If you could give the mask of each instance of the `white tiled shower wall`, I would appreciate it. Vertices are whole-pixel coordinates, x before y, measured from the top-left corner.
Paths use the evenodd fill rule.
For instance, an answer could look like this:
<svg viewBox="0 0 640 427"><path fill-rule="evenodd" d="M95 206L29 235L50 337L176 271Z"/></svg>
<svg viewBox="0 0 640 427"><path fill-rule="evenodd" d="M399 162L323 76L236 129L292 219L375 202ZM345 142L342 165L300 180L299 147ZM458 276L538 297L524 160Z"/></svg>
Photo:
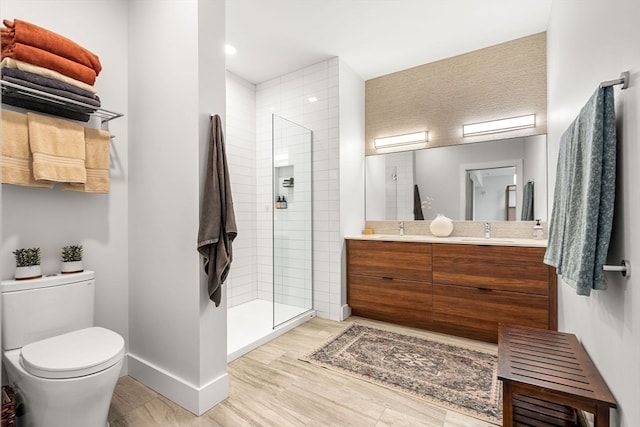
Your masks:
<svg viewBox="0 0 640 427"><path fill-rule="evenodd" d="M339 110L338 87L338 58L333 58L257 85L256 96L256 130L258 174L258 293L260 298L270 298L272 293L271 192L271 115L275 114L313 130L313 263L314 307L319 317L338 318L340 306L340 254L341 242L339 236L340 219L339 200ZM318 98L316 102L309 102L310 97Z"/></svg>
<svg viewBox="0 0 640 427"><path fill-rule="evenodd" d="M257 235L256 194L256 131L255 86L233 74L227 72L226 83L227 96L226 149L237 225L239 233L233 244L233 264L226 282L227 304L231 307L257 298L257 276L256 259L257 255L256 244Z"/></svg>
<svg viewBox="0 0 640 427"><path fill-rule="evenodd" d="M272 242L272 218L271 127L272 113L313 130L313 262L314 308L320 317L340 319L341 301L341 261L342 239L340 235L339 149L339 119L338 58L333 58L254 86L231 73L227 78L227 149L236 216L238 220L239 236L234 245L234 262L227 284L227 292L231 296L229 307L254 298L272 300L273 255ZM245 187L245 182L254 182L253 188L249 185ZM255 111L249 111L255 99ZM316 102L309 102L310 97L318 98ZM251 133L255 131L255 138L251 142ZM253 170L247 171L248 165L253 165ZM256 281L249 280L255 273ZM255 125L248 122L254 117Z"/></svg>

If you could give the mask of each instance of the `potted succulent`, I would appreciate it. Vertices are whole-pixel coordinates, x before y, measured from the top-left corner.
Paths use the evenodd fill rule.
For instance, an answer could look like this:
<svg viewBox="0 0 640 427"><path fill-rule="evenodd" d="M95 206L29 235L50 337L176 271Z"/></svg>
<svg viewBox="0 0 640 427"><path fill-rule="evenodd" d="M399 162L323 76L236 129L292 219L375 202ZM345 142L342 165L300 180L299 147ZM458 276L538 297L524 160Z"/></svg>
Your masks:
<svg viewBox="0 0 640 427"><path fill-rule="evenodd" d="M42 276L41 267L41 255L40 248L23 248L13 251L16 261L15 280L22 280L38 278Z"/></svg>
<svg viewBox="0 0 640 427"><path fill-rule="evenodd" d="M75 273L83 271L83 263L82 261L83 249L81 245L70 245L62 247L61 255L61 259L62 263L61 272L64 274L71 273Z"/></svg>

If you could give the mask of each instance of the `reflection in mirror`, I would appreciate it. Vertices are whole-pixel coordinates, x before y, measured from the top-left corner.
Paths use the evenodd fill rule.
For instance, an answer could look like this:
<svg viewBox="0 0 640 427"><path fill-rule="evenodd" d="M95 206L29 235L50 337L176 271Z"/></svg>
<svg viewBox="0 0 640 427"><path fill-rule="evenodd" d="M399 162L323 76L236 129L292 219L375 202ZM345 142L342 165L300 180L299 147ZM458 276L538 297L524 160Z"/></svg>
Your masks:
<svg viewBox="0 0 640 427"><path fill-rule="evenodd" d="M366 156L366 220L415 220L421 212L425 220L432 220L439 212L454 220L498 221L547 219L547 165L546 135L535 136L469 144L463 144L376 155Z"/></svg>
<svg viewBox="0 0 640 427"><path fill-rule="evenodd" d="M466 188L465 195L465 220L475 220L512 221L516 219L517 199L517 179L516 166L509 166L481 169L465 169Z"/></svg>

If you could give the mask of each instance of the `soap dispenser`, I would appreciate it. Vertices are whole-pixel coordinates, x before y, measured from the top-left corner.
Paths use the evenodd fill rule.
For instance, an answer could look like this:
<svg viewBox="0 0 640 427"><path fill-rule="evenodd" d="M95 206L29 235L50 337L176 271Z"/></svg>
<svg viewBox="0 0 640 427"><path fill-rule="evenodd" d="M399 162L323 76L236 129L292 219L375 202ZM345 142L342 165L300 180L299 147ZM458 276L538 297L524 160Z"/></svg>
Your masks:
<svg viewBox="0 0 640 427"><path fill-rule="evenodd" d="M286 198L283 194L281 202L281 209L287 209L287 203Z"/></svg>
<svg viewBox="0 0 640 427"><path fill-rule="evenodd" d="M281 209L281 198L279 195L275 204L275 208L277 209Z"/></svg>
<svg viewBox="0 0 640 427"><path fill-rule="evenodd" d="M542 239L543 237L543 228L541 224L540 223L541 220L539 219L535 219L536 223L533 228L533 235L534 239Z"/></svg>

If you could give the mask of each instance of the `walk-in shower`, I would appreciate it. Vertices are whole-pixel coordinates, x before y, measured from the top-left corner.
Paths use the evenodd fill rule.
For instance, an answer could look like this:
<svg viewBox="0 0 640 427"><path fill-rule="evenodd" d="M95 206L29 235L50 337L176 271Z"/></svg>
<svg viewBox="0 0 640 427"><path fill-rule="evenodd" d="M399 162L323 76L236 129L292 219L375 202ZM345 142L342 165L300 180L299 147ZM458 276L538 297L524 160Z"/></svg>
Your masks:
<svg viewBox="0 0 640 427"><path fill-rule="evenodd" d="M255 257L257 267L255 297L234 306L228 298L228 360L232 360L313 317L312 260L313 247L312 212L312 132L296 123L274 114L271 121L271 139L270 162L257 162L256 181L257 202L258 208L255 216L257 225Z"/></svg>

